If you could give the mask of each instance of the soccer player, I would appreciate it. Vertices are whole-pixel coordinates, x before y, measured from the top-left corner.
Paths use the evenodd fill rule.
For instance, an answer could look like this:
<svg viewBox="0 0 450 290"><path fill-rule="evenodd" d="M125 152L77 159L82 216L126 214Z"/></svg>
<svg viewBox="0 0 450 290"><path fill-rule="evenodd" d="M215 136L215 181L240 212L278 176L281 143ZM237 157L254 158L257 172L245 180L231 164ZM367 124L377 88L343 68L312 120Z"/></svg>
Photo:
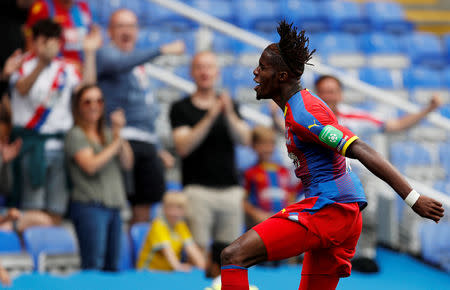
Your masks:
<svg viewBox="0 0 450 290"><path fill-rule="evenodd" d="M313 53L308 47L309 41L304 32L297 33L297 28L282 21L278 28L280 39L279 43L272 43L263 52L260 58L258 67L253 72L255 76L257 99L272 99L285 111L286 143L289 154L296 166L296 176L302 179L306 199L285 208L278 213L251 229L226 248L221 254L222 268L221 273L223 290L238 290L249 289L247 268L260 262L283 259L305 253L301 280L299 289L335 289L341 277L349 277L351 270L350 260L353 256L362 225L361 211L367 204L359 179L346 167L346 157L358 159L362 163L373 173L388 183L418 215L438 222L443 215L444 211L440 203L415 191L395 168L380 155L346 128L338 124L336 117L322 100L300 86L300 78Z"/></svg>

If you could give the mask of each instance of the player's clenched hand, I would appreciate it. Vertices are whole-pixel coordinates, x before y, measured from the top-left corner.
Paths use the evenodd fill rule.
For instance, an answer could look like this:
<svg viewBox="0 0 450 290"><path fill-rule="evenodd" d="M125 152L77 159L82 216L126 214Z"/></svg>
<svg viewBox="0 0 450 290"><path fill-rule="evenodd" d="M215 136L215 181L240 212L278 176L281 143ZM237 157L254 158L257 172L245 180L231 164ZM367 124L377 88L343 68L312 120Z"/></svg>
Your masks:
<svg viewBox="0 0 450 290"><path fill-rule="evenodd" d="M436 222L437 223L444 215L444 210L441 203L433 199L423 195L421 195L412 208L416 213L422 217L430 219Z"/></svg>

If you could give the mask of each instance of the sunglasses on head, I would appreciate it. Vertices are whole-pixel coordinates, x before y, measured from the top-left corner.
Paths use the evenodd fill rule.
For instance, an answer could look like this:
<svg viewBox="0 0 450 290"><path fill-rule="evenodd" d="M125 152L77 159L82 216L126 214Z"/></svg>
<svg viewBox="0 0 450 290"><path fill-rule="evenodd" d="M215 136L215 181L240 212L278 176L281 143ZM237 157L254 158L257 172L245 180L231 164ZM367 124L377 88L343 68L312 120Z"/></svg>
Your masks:
<svg viewBox="0 0 450 290"><path fill-rule="evenodd" d="M81 105L90 106L92 104L103 105L104 103L104 102L103 98L99 98L97 99L86 99L81 102L83 104Z"/></svg>

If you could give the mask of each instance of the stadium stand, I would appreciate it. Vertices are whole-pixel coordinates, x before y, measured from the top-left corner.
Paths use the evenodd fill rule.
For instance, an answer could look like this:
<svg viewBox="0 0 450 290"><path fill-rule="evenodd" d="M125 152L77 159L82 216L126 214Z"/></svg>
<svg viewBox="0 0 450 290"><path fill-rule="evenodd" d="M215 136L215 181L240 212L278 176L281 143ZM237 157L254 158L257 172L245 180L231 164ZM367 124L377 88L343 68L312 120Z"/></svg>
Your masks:
<svg viewBox="0 0 450 290"><path fill-rule="evenodd" d="M131 228L130 232L131 236L133 253L133 261L136 261L137 257L138 254L144 242L147 233L149 229L149 223L137 223L139 224L134 224Z"/></svg>
<svg viewBox="0 0 450 290"><path fill-rule="evenodd" d="M119 269L120 271L124 271L129 270L134 268L134 266L132 258L132 254L133 254L131 242L129 237L126 231L122 231L121 248L121 252L119 264Z"/></svg>
<svg viewBox="0 0 450 290"><path fill-rule="evenodd" d="M33 271L34 267L33 261L30 255L23 250L21 244L20 240L18 236L15 232L5 231L0 231L0 257L1 265L14 277L20 274L29 273Z"/></svg>
<svg viewBox="0 0 450 290"><path fill-rule="evenodd" d="M352 72L361 79L378 87L390 90L401 90L411 96L409 100L417 104L423 104L434 91L442 92L446 102L439 112L450 119L450 41L450 33L440 38L433 34L412 31L415 25L406 20L402 6L395 2L375 1L360 3L345 1L284 0L279 1L235 0L185 0L184 2L210 14L255 32L269 39L278 40L272 31L281 16L293 21L311 34L311 43L318 51L320 59L326 63ZM34 269L41 272L66 272L79 268L76 243L70 233L61 228L31 228L23 234L25 249L22 249L19 238L14 232L0 232L0 260L5 268L13 272L28 272ZM391 135L386 143L390 160L404 172L420 177L422 181L445 193L450 194L450 133L436 128L436 133L423 142L430 124L424 121L410 134ZM177 38L185 38L188 56L196 51L197 24L150 1L128 0L89 1L94 16L106 31L110 13L120 7L131 9L137 13L141 27L137 47L158 46ZM214 33L211 45L213 50L224 56L222 72L222 86L230 90L233 97L242 102L255 104L253 89L252 72L259 50L251 46L220 33ZM419 231L421 252L424 259L450 272L450 225L448 219L437 226L433 223L421 222ZM132 226L129 236L123 232L120 270L132 269L138 252L149 227L148 222ZM187 58L160 59L155 62L163 63L178 75L190 80ZM157 96L164 106L184 94L174 91L157 81L152 81ZM243 170L255 162L255 157L249 148L240 146L235 149L239 170ZM380 113L385 113L382 106L360 94L353 105ZM306 72L310 77L310 81L304 80L311 89L316 73ZM168 189L179 189L179 184L172 187L169 182ZM156 205L152 209L153 219L156 212ZM435 174L442 169L444 174ZM400 215L395 222L400 222Z"/></svg>
<svg viewBox="0 0 450 290"><path fill-rule="evenodd" d="M34 262L35 268L40 272L58 272L67 273L79 269L80 265L80 260L77 251L77 245L74 236L65 227L33 227L26 230L23 234L25 247L32 257Z"/></svg>

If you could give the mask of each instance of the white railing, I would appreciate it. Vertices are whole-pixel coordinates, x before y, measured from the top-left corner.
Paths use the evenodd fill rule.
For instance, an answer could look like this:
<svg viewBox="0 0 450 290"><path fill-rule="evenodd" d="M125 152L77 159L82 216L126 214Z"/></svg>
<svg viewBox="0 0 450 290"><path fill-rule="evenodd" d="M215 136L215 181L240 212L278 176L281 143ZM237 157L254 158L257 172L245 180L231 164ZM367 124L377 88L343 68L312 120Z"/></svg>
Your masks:
<svg viewBox="0 0 450 290"><path fill-rule="evenodd" d="M194 8L181 2L174 0L147 0L158 4L201 24L214 29L258 48L263 49L269 45L270 41L249 32L229 23L212 16L200 10ZM381 102L386 103L404 110L410 113L414 113L420 110L419 106L410 102L406 101L395 95L363 82L349 75L324 64L316 63L314 66L306 66L306 69L310 69L320 74L330 74L339 77L343 84ZM427 116L428 120L435 125L446 130L450 130L450 120L439 114L434 112Z"/></svg>

